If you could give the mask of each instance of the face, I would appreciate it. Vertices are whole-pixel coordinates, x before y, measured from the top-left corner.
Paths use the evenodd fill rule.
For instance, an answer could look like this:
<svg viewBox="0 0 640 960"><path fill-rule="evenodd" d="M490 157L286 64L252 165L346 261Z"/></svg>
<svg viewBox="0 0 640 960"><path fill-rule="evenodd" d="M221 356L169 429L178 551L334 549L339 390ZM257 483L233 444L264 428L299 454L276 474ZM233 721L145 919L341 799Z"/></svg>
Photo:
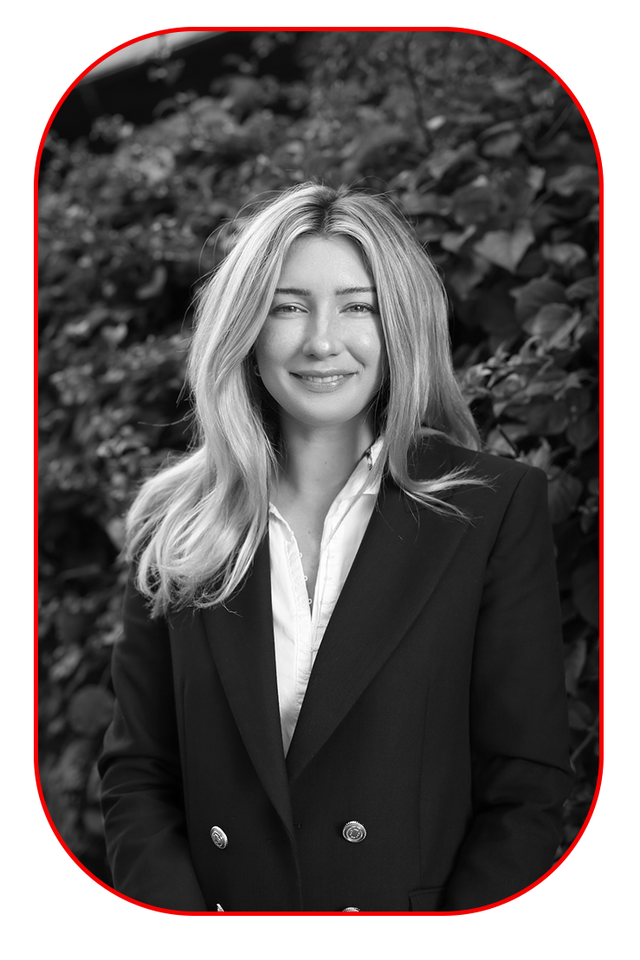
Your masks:
<svg viewBox="0 0 640 960"><path fill-rule="evenodd" d="M303 237L294 242L284 263L270 311L256 343L256 357L259 373L265 387L278 404L283 418L290 418L311 427L337 425L368 418L371 402L381 386L385 364L385 350L375 288L356 245L345 238L330 240L317 237Z"/></svg>

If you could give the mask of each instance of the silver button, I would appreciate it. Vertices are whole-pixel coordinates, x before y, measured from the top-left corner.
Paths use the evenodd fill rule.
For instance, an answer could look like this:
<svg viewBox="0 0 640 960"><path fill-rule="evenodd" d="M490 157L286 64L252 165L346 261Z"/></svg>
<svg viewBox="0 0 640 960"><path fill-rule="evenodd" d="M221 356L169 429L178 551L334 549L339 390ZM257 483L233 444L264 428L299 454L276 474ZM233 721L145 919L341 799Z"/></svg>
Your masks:
<svg viewBox="0 0 640 960"><path fill-rule="evenodd" d="M358 843L365 839L367 833L365 827L357 821L350 821L345 824L342 833L343 837L348 841L352 843Z"/></svg>
<svg viewBox="0 0 640 960"><path fill-rule="evenodd" d="M360 908L351 906L349 907L345 908L341 911L343 912L360 912Z"/></svg>
<svg viewBox="0 0 640 960"><path fill-rule="evenodd" d="M216 911L219 912L225 912L221 904L217 903L216 906Z"/></svg>
<svg viewBox="0 0 640 960"><path fill-rule="evenodd" d="M210 835L213 842L219 849L223 849L227 847L228 843L228 839L226 833L218 826L213 826L210 831Z"/></svg>

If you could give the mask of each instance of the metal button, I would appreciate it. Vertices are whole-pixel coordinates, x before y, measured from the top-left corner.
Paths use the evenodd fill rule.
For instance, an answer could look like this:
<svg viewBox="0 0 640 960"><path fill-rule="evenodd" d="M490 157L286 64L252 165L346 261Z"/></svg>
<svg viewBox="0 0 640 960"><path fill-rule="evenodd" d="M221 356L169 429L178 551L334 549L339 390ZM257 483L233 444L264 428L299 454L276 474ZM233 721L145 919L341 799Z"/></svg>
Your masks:
<svg viewBox="0 0 640 960"><path fill-rule="evenodd" d="M221 904L217 903L216 906L216 912L225 912Z"/></svg>
<svg viewBox="0 0 640 960"><path fill-rule="evenodd" d="M223 849L227 847L228 843L228 839L226 833L218 826L213 826L210 831L210 835L213 842L219 849Z"/></svg>
<svg viewBox="0 0 640 960"><path fill-rule="evenodd" d="M352 843L358 843L365 839L367 833L365 827L357 821L350 821L345 824L342 833L343 837L348 841Z"/></svg>
<svg viewBox="0 0 640 960"><path fill-rule="evenodd" d="M342 912L360 912L360 908L351 906L343 909Z"/></svg>

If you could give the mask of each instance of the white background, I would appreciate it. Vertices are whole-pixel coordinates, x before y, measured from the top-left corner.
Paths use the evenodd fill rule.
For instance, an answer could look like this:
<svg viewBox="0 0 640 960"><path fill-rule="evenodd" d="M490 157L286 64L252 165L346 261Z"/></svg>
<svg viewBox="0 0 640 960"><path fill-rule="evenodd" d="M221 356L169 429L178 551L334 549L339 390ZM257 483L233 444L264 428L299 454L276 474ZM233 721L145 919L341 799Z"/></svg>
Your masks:
<svg viewBox="0 0 640 960"><path fill-rule="evenodd" d="M596 9L550 0L527 4L490 0L432 5L401 2L376 6L326 0L321 7L290 3L233 5L237 20L214 20L219 5L191 0L178 4L110 0L101 4L61 0L50 5L24 6L4 20L2 133L3 287L2 350L3 534L2 703L2 871L3 940L9 955L77 958L223 956L354 957L510 958L628 956L638 947L632 924L638 889L637 801L639 792L637 714L639 629L637 539L638 396L638 162L637 51L637 36L617 0ZM522 46L558 73L584 107L599 141L605 172L606 278L605 340L607 529L605 771L600 800L583 840L559 870L532 892L498 909L461 917L182 917L156 913L124 902L89 879L67 856L52 833L40 806L33 773L32 506L32 185L36 153L45 126L60 97L89 64L120 43L153 31L195 26L221 27L460 27L488 32Z"/></svg>

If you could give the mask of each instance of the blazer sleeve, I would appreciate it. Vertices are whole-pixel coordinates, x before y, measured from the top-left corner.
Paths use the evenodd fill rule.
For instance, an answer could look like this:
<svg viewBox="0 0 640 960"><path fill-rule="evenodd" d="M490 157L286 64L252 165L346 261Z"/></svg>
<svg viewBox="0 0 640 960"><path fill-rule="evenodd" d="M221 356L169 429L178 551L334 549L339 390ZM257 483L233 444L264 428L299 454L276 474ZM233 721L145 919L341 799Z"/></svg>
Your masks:
<svg viewBox="0 0 640 960"><path fill-rule="evenodd" d="M103 751L98 764L102 780L101 797L108 857L116 890L145 904L180 911L207 911L206 905L192 865L185 828L182 784L170 646L167 623L164 619L150 619L144 599L134 587L132 571L127 584L124 602L124 634L113 650L112 673L116 699L113 721L106 733Z"/></svg>
<svg viewBox="0 0 640 960"><path fill-rule="evenodd" d="M543 471L530 467L517 484L503 518L486 570L481 610L477 623L471 681L470 726L474 814L451 876L444 909L449 911L469 909L490 904L514 895L537 880L553 865L562 827L562 805L571 788L566 692L565 694L560 610L552 534L547 505L547 481Z"/></svg>

